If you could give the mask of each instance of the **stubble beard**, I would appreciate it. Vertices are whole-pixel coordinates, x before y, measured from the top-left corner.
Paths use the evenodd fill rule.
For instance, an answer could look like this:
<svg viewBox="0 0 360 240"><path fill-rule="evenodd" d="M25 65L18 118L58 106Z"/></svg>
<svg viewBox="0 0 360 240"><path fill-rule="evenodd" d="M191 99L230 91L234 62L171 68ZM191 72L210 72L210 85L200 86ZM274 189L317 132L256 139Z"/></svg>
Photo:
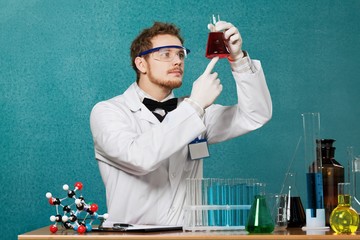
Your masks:
<svg viewBox="0 0 360 240"><path fill-rule="evenodd" d="M149 79L152 83L162 87L164 88L171 89L169 90L175 89L181 87L182 83L182 79L177 78L175 79L160 79L153 76L151 72L149 72Z"/></svg>

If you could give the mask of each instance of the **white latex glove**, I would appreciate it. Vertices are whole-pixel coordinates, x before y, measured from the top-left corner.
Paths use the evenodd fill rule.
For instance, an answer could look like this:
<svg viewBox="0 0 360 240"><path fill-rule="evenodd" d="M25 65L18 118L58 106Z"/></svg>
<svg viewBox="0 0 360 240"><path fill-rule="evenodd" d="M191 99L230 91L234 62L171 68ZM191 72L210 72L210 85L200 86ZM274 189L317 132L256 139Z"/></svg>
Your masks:
<svg viewBox="0 0 360 240"><path fill-rule="evenodd" d="M244 56L244 54L242 50L242 39L240 33L236 27L232 24L228 22L222 21L218 21L215 25L212 24L208 24L208 29L211 31L223 31L224 33L225 43L227 46L230 53L229 60L234 61L238 60Z"/></svg>
<svg viewBox="0 0 360 240"><path fill-rule="evenodd" d="M205 109L213 103L220 94L223 88L218 77L218 73L212 73L212 71L219 58L215 56L209 63L203 74L193 83L192 91L191 92L190 99L196 102L201 108Z"/></svg>

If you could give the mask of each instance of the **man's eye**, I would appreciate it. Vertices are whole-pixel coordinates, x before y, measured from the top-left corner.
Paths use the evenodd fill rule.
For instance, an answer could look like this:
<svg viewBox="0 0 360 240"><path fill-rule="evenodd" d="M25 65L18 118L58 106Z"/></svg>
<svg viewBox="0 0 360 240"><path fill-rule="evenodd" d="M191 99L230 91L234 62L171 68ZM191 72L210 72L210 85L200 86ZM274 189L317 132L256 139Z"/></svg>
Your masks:
<svg viewBox="0 0 360 240"><path fill-rule="evenodd" d="M179 52L178 55L180 59L184 59L185 57L185 56L184 52Z"/></svg>
<svg viewBox="0 0 360 240"><path fill-rule="evenodd" d="M170 55L170 51L164 51L160 52L160 55L164 57L170 57L171 53Z"/></svg>

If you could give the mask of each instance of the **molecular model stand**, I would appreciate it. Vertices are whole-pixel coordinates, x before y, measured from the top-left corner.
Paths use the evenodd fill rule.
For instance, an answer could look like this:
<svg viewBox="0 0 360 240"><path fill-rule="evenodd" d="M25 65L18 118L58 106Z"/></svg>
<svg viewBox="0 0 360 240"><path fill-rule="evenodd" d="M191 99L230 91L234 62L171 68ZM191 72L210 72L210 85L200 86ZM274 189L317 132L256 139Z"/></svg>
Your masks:
<svg viewBox="0 0 360 240"><path fill-rule="evenodd" d="M67 191L67 196L63 198L59 198L53 197L50 192L46 193L46 197L47 197L50 204L56 206L56 215L52 215L49 220L55 223L48 228L52 233L56 233L58 230L57 224L61 224L67 229L72 229L80 233L90 232L92 229L92 225L93 221L99 218L107 219L109 214L98 215L97 211L98 209L98 205L94 203L89 204L85 202L85 200L83 196L76 197L76 191L81 191L84 185L80 182L76 182L74 185L74 190L69 190L69 186L67 184L63 185L63 190ZM63 214L60 214L59 210L60 206L62 208ZM66 202L70 202L70 204L65 204Z"/></svg>

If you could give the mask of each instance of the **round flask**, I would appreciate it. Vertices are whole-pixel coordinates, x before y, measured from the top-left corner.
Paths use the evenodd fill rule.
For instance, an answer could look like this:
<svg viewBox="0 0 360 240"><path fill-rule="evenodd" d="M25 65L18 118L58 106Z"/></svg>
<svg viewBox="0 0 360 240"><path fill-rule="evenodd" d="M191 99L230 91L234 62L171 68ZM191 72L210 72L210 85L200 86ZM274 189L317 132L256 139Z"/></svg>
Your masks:
<svg viewBox="0 0 360 240"><path fill-rule="evenodd" d="M338 183L338 205L332 212L330 216L330 225L334 232L339 233L355 233L358 227L359 221L359 217L357 213L351 206L350 183Z"/></svg>

